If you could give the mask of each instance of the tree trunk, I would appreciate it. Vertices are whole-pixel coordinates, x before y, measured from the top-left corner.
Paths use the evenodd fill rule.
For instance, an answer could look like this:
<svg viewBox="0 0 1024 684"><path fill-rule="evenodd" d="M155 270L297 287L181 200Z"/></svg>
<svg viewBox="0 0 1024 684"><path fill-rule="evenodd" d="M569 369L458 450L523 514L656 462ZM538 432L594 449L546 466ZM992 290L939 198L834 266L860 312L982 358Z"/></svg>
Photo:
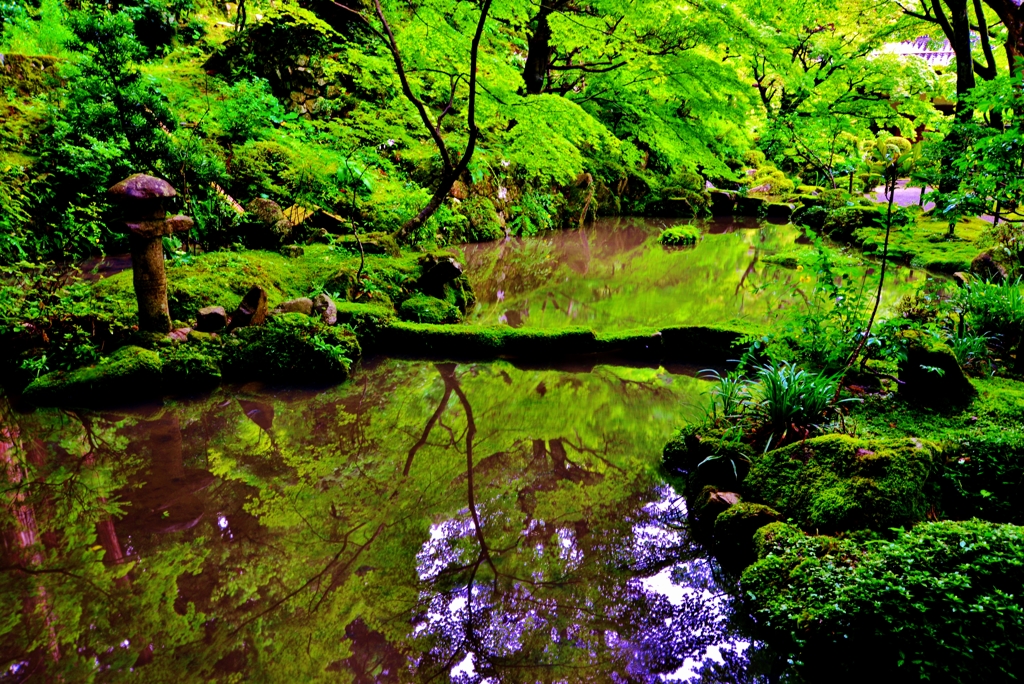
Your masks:
<svg viewBox="0 0 1024 684"><path fill-rule="evenodd" d="M523 74L527 94L539 94L543 92L546 80L551 50L550 46L551 32L548 20L551 9L542 2L533 23L533 32L528 42L528 54Z"/></svg>
<svg viewBox="0 0 1024 684"><path fill-rule="evenodd" d="M974 63L971 51L970 21L967 0L944 0L949 12L947 19L952 37L951 44L956 57L956 90L957 100L955 114L958 123L967 123L974 113L967 101L967 96L975 85L974 70ZM939 183L939 191L945 193L954 191L958 184L958 179L951 169L952 160L958 156L964 145L962 134L954 127L945 142L947 147L943 162L943 170ZM941 11L938 0L933 0L937 13Z"/></svg>

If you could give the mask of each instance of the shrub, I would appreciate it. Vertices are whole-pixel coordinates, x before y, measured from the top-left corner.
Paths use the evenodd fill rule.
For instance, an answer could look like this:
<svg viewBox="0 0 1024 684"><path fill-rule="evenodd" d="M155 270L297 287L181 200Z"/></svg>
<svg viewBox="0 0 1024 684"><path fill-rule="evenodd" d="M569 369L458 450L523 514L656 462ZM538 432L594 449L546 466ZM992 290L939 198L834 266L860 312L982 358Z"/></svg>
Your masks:
<svg viewBox="0 0 1024 684"><path fill-rule="evenodd" d="M790 428L816 430L824 422L835 414L836 408L833 402L841 376L821 374L799 368L789 362L772 362L755 367L757 383L752 387L750 404L760 423L771 428L772 434L784 438Z"/></svg>
<svg viewBox="0 0 1024 684"><path fill-rule="evenodd" d="M240 80L224 90L224 113L222 123L228 136L237 142L241 142L256 138L261 130L267 128L280 121L285 114L284 106L273 96L268 81L255 77L248 80Z"/></svg>

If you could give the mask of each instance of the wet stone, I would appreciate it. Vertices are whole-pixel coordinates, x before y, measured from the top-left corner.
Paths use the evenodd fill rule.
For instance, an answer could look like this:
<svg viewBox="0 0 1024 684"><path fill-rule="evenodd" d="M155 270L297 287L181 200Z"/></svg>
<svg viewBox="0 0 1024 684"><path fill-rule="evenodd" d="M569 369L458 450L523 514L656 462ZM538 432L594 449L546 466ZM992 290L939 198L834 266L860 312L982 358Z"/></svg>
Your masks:
<svg viewBox="0 0 1024 684"><path fill-rule="evenodd" d="M272 313L276 314L289 313L301 313L305 315L311 315L314 303L312 299L303 297L284 302L274 309Z"/></svg>

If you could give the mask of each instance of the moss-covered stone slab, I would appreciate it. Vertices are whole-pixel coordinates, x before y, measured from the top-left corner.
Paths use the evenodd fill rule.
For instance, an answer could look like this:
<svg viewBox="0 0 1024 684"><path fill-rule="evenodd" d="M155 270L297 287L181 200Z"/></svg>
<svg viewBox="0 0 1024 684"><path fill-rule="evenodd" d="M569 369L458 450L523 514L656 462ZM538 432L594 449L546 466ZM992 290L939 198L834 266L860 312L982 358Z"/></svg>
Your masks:
<svg viewBox="0 0 1024 684"><path fill-rule="evenodd" d="M863 440L844 435L828 435L807 440L755 457L741 491L746 499L765 503L807 530L831 533L845 530L872 529L882 530L923 520L938 496L937 485L931 480L941 461L933 446L916 439L888 440Z"/></svg>
<svg viewBox="0 0 1024 684"><path fill-rule="evenodd" d="M162 359L156 352L133 346L127 346L118 350L95 365L67 372L59 371L46 374L28 385L24 392L25 399L38 406L93 406L129 404L158 396L162 390Z"/></svg>

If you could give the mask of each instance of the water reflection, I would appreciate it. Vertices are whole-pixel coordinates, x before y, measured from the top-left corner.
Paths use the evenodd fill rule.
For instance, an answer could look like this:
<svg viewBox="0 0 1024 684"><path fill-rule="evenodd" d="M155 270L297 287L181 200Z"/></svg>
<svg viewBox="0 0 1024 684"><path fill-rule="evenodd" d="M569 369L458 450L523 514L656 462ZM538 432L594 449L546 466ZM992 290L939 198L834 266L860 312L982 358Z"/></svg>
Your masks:
<svg viewBox="0 0 1024 684"><path fill-rule="evenodd" d="M712 567L688 538L681 504L653 473L661 445L700 391L698 380L653 369L597 367L592 373L522 370L506 364L463 365L384 361L363 369L346 385L321 392L273 391L257 386L227 388L204 400L117 413L16 412L0 404L0 457L5 473L0 594L6 609L0 627L0 663L5 681L77 681L89 678L194 681L226 680L395 682L658 681L693 676L708 650L741 641L725 621L729 600L716 583ZM741 659L730 666L737 678L746 666Z"/></svg>
<svg viewBox="0 0 1024 684"><path fill-rule="evenodd" d="M765 262L764 256L810 249L809 241L792 225L771 223L751 218L719 217L698 222L707 234L694 248L665 248L656 241L663 228L692 220L625 218L603 219L578 230L560 231L533 238L505 240L465 246L466 263L479 302L470 320L478 323L538 327L584 325L602 331L619 329L724 323L733 320L768 322L783 308L799 301L798 289L813 287L812 273ZM891 270L885 297L892 302L924 281L923 273L904 268Z"/></svg>

